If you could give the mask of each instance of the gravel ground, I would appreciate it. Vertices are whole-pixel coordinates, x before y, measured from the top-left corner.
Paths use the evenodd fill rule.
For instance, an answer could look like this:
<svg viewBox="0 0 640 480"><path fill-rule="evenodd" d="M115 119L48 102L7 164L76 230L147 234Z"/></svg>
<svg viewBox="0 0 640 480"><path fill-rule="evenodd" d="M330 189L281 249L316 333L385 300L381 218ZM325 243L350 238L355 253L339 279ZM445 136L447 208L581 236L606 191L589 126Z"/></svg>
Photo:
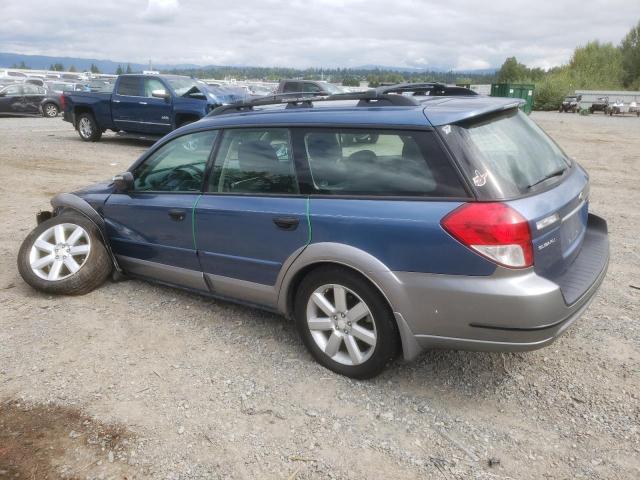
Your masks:
<svg viewBox="0 0 640 480"><path fill-rule="evenodd" d="M292 325L277 316L138 281L110 283L84 297L48 297L29 288L17 274L16 255L21 241L34 224L34 212L48 207L49 197L122 172L148 145L107 134L99 144L82 143L71 127L59 119L0 118L0 223L0 441L0 478L19 478L236 479L374 478L493 479L560 478L635 479L640 477L640 289L640 258L638 251L640 232L640 120L634 117L618 118L535 112L532 117L589 170L592 179L591 210L609 220L612 258L608 276L588 312L550 348L523 354L498 354L444 351L427 352L410 365L399 361L373 381L351 381L318 367L305 351Z"/></svg>

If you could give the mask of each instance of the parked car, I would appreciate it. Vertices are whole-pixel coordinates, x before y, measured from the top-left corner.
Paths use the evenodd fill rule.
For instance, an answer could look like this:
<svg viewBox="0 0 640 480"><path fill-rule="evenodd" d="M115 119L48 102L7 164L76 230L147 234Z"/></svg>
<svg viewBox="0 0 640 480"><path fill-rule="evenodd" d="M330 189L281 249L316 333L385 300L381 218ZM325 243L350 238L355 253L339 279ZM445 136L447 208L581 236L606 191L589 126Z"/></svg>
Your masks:
<svg viewBox="0 0 640 480"><path fill-rule="evenodd" d="M88 82L88 87L90 91L95 92L112 92L114 88L115 83L111 81L103 79L93 79Z"/></svg>
<svg viewBox="0 0 640 480"><path fill-rule="evenodd" d="M304 80L281 80L279 83L275 93L277 94L286 93L284 94L299 93L317 95L329 95L342 93L346 93L342 88L327 82L322 81Z"/></svg>
<svg viewBox="0 0 640 480"><path fill-rule="evenodd" d="M637 102L633 101L631 101L628 110L628 112L632 114L634 113L638 116L640 117L640 107L638 107Z"/></svg>
<svg viewBox="0 0 640 480"><path fill-rule="evenodd" d="M46 87L50 90L57 94L62 94L66 92L86 92L91 91L87 85L83 83L46 80Z"/></svg>
<svg viewBox="0 0 640 480"><path fill-rule="evenodd" d="M569 158L540 128L518 109L522 100L478 96L416 97L392 94L393 88L374 92L331 96L319 101L278 98L257 100L218 108L205 118L168 134L113 180L52 198L53 211L38 214L39 225L25 238L18 255L18 271L29 285L48 294L84 294L97 287L114 271L277 312L293 319L308 350L319 363L336 372L359 379L379 373L400 349L409 360L426 348L452 348L499 351L531 350L550 344L583 314L605 276L609 257L606 221L589 212L589 176L577 162ZM348 141L354 135L377 135L375 145Z"/></svg>
<svg viewBox="0 0 640 480"><path fill-rule="evenodd" d="M559 113L568 112L574 113L579 112L580 108L580 103L582 99L582 95L569 95L565 97L560 106Z"/></svg>
<svg viewBox="0 0 640 480"><path fill-rule="evenodd" d="M616 101L609 105L608 110L609 115L611 116L614 114L621 114L625 113L625 107L624 103L621 99L617 99Z"/></svg>
<svg viewBox="0 0 640 480"><path fill-rule="evenodd" d="M32 84L16 83L5 86L0 91L0 115L22 116L33 115L40 115L42 111L42 105L47 97L47 93L45 89Z"/></svg>
<svg viewBox="0 0 640 480"><path fill-rule="evenodd" d="M607 96L603 97L599 97L596 101L592 103L589 109L592 114L598 111L601 111L607 114L609 109L609 98L610 97Z"/></svg>
<svg viewBox="0 0 640 480"><path fill-rule="evenodd" d="M65 92L65 101L64 120L72 123L84 141L98 141L107 129L147 135L163 135L181 126L198 120L220 104L215 94L210 92L205 84L185 76L169 75L122 75L117 78L113 92Z"/></svg>

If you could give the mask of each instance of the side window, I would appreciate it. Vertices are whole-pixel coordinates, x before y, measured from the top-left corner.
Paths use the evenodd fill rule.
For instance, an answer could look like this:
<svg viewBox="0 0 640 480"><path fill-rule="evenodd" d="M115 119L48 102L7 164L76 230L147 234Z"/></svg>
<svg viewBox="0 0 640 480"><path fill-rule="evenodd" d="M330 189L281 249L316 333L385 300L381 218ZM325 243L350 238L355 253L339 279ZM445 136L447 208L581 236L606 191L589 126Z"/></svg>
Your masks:
<svg viewBox="0 0 640 480"><path fill-rule="evenodd" d="M23 86L23 90L25 95L39 95L44 94L44 90L39 87L35 85L29 84L24 84Z"/></svg>
<svg viewBox="0 0 640 480"><path fill-rule="evenodd" d="M200 132L181 136L172 140L153 153L144 163L137 167L133 173L134 177L134 190L140 192L148 191L161 192L179 192L200 191L203 183L207 162L217 134L216 130L212 131Z"/></svg>
<svg viewBox="0 0 640 480"><path fill-rule="evenodd" d="M307 82L302 84L302 92L307 93L318 93L323 91L319 86L313 83L312 83Z"/></svg>
<svg viewBox="0 0 640 480"><path fill-rule="evenodd" d="M298 193L298 185L296 180L289 131L285 129L233 129L225 131L215 161L208 188L208 192L227 193L242 193L287 194Z"/></svg>
<svg viewBox="0 0 640 480"><path fill-rule="evenodd" d="M304 146L310 169L313 190L319 193L339 195L360 195L383 196L389 195L420 196L439 196L448 197L467 196L455 171L437 142L433 132L424 132L373 130L323 130L304 132Z"/></svg>
<svg viewBox="0 0 640 480"><path fill-rule="evenodd" d="M11 97L21 96L22 94L22 90L21 86L17 85L13 85L6 88L5 93L6 91L6 96Z"/></svg>
<svg viewBox="0 0 640 480"><path fill-rule="evenodd" d="M300 92L300 83L298 82L286 82L284 87L283 89L283 93L296 93Z"/></svg>
<svg viewBox="0 0 640 480"><path fill-rule="evenodd" d="M129 96L142 96L140 85L140 77L121 77L118 85L118 89L117 93L120 95Z"/></svg>
<svg viewBox="0 0 640 480"><path fill-rule="evenodd" d="M152 91L159 90L166 91L164 84L159 80L155 78L144 78L144 97L152 97Z"/></svg>

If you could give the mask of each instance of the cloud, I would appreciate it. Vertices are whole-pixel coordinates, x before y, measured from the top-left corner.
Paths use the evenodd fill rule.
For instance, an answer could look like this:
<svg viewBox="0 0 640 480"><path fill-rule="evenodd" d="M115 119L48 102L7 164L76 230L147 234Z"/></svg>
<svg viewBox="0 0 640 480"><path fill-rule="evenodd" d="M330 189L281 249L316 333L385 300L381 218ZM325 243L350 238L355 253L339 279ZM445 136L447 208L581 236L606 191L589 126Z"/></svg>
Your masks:
<svg viewBox="0 0 640 480"><path fill-rule="evenodd" d="M148 0L147 9L143 12L142 17L148 21L159 22L161 23L170 21L174 19L180 8L179 1L177 0Z"/></svg>
<svg viewBox="0 0 640 480"><path fill-rule="evenodd" d="M179 63L303 67L353 67L371 64L402 67L471 69L500 66L507 56L516 56L520 62L537 66L551 67L568 61L574 48L593 39L618 43L639 18L638 0L565 0L561 2L549 0L493 0L489 3L470 0L396 0L392 4L385 0L250 0L232 3L221 0L104 0L97 2L19 0L3 6L0 28L0 50L18 53L102 58L125 62Z"/></svg>

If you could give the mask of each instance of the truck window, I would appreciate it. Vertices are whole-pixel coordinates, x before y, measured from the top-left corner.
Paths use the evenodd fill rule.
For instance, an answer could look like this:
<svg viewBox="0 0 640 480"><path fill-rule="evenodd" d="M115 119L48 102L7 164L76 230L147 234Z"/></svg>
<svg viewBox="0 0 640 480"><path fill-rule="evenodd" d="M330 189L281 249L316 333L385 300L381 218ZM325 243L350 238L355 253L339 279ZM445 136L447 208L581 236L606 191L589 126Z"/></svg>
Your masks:
<svg viewBox="0 0 640 480"><path fill-rule="evenodd" d="M118 85L118 89L117 94L127 96L142 96L140 85L139 77L121 77Z"/></svg>
<svg viewBox="0 0 640 480"><path fill-rule="evenodd" d="M144 78L144 97L152 97L152 91L159 90L166 91L164 84L159 80L155 78Z"/></svg>
<svg viewBox="0 0 640 480"><path fill-rule="evenodd" d="M301 91L301 87L299 82L286 82L283 89L283 93L297 93Z"/></svg>

